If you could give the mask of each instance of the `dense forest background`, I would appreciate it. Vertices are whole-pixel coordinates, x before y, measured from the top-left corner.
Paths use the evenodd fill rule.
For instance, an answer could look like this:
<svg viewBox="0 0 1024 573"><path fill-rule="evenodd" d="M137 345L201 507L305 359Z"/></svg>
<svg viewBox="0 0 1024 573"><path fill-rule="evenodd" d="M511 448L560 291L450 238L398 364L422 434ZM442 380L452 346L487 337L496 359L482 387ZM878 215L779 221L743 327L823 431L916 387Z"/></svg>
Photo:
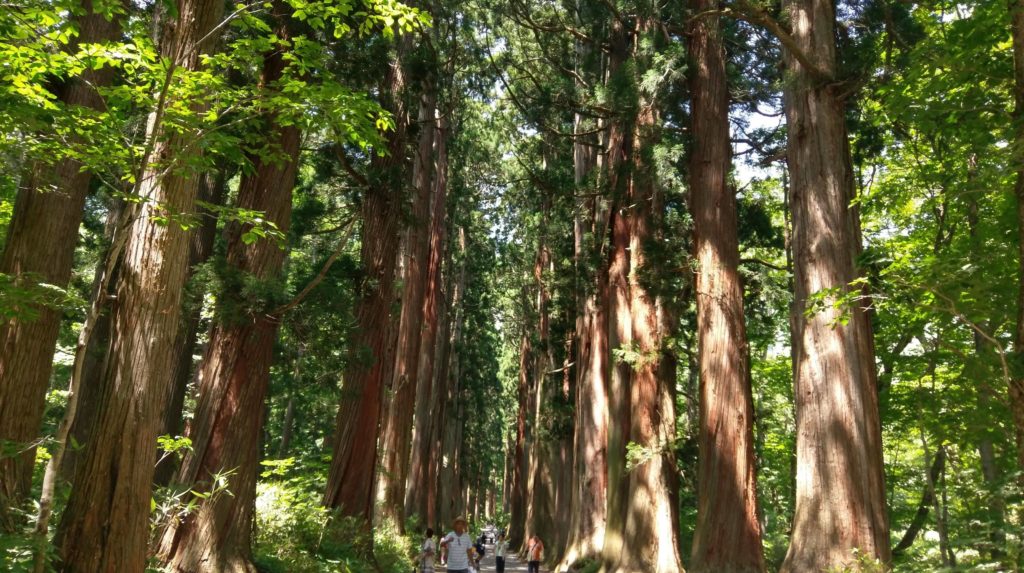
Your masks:
<svg viewBox="0 0 1024 573"><path fill-rule="evenodd" d="M550 569L595 572L1021 571L1024 556L1024 0L552 0L157 0L0 0L0 570L43 572L408 572L424 526L447 529L457 515L508 530L514 548L540 534Z"/></svg>

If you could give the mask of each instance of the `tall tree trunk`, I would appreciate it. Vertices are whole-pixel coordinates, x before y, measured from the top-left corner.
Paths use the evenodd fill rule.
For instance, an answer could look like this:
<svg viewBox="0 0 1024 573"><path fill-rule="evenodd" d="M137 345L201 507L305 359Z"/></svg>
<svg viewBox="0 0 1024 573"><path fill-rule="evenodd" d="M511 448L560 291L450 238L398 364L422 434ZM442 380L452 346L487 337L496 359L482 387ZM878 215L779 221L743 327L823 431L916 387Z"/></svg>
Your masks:
<svg viewBox="0 0 1024 573"><path fill-rule="evenodd" d="M416 155L413 164L413 185L415 192L412 209L412 218L406 230L407 242L401 313L392 387L392 395L386 427L382 441L382 517L391 520L400 530L404 530L406 481L409 471L410 442L414 410L418 408L418 359L423 349L428 348L423 342L422 327L429 252L428 233L432 193L433 151L435 140L434 117L436 105L436 92L432 83L426 82L420 98L417 124L420 130ZM413 482L414 490L426 489L421 483Z"/></svg>
<svg viewBox="0 0 1024 573"><path fill-rule="evenodd" d="M459 358L458 347L461 342L463 330L462 323L466 277L465 257L463 257L455 278L447 314L450 318L448 340L444 342L444 350L434 386L435 404L432 409L433 418L431 456L427 481L433 484L435 493L432 501L428 500L428 524L436 524L445 527L455 515L445 513L445 487L451 477L444 472L455 461L445 457L447 453L445 442L450 418L454 418L453 401L458 390ZM466 241L465 230L460 227L458 231L459 250L464 254L466 249Z"/></svg>
<svg viewBox="0 0 1024 573"><path fill-rule="evenodd" d="M167 407L163 415L161 435L181 436L184 430L182 417L188 386L193 376L193 357L198 340L204 292L192 292L190 304L174 347L177 353ZM189 281L195 276L196 267L206 262L213 252L218 220L216 213L203 208L199 211L203 218L200 226L193 231L189 248ZM214 173L204 174L198 193L198 199L213 205L223 204L227 188L227 175L222 169ZM155 483L164 485L169 482L177 467L176 459L171 455L161 461L156 468Z"/></svg>
<svg viewBox="0 0 1024 573"><path fill-rule="evenodd" d="M654 238L662 207L650 160L659 118L652 102L644 98L637 114L635 139L637 147L633 153L628 202L629 311L631 322L632 375L629 396L629 442L644 450L642 456L629 471L626 508L625 538L618 564L619 570L658 573L680 573L683 568L678 549L678 522L675 504L676 468L673 445L674 441L675 410L674 401L675 371L673 358L665 351L664 340L669 335L662 302L642 278L652 264L647 251L648 242ZM638 46L651 29L652 20L644 19L638 23Z"/></svg>
<svg viewBox="0 0 1024 573"><path fill-rule="evenodd" d="M220 316L214 327L198 375L199 387L197 411L188 433L192 444L175 479L193 490L211 495L198 501L198 507L163 532L160 553L172 570L184 572L255 572L251 554L251 536L266 394L269 385L274 346L280 320L263 308L246 308L251 303L228 291L220 297L234 300L238 307L247 309L246 316ZM272 158L253 158L255 169L240 180L237 203L240 209L262 212L283 234L288 231L300 149L300 131L296 125L281 126L274 118L268 118L267 137L279 153ZM248 244L243 238L251 226L234 223L228 231L226 264L230 270L259 281L270 281L279 277L286 252L274 238L264 238ZM284 76L287 65L284 48L266 54L260 86L271 96ZM282 3L275 3L276 35L286 43L289 36ZM226 476L226 492L217 490L220 476Z"/></svg>
<svg viewBox="0 0 1024 573"><path fill-rule="evenodd" d="M160 122L155 114L146 137L153 142L152 153L155 163L147 167L140 179L140 195L149 200L135 208L139 211L129 227L113 312L111 345L103 384L102 407L75 478L55 541L67 573L141 571L146 564L149 511L158 433L171 382L170 375L175 357L173 345L179 329L183 288L187 274L189 233L176 225L159 222L159 213L192 214L200 178L168 168L168 163L185 164L188 134L162 134ZM169 80L175 69L196 70L201 66L202 57L216 42L215 26L220 22L224 3L216 0L178 0L176 20L166 29L161 52L172 64Z"/></svg>
<svg viewBox="0 0 1024 573"><path fill-rule="evenodd" d="M693 148L690 159L690 203L694 221L700 385L700 403L698 481L698 515L692 551L691 572L760 572L764 570L760 525L758 517L753 431L753 403L749 373L749 350L745 328L742 286L738 270L739 257L736 198L726 184L731 159L728 115L729 107L724 49L717 15L695 17L690 32L691 80ZM689 0L692 14L707 14L717 8L717 0Z"/></svg>
<svg viewBox="0 0 1024 573"><path fill-rule="evenodd" d="M415 431L413 437L410 480L406 502L406 512L416 513L430 522L434 516L429 506L435 494L427 471L430 454L432 428L435 420L431 415L431 398L433 391L437 338L440 316L438 311L442 301L442 265L445 258L447 219L448 154L447 145L450 134L446 119L437 119L436 163L429 245L430 250L426 277L426 292L422 308L422 344L419 357L416 394Z"/></svg>
<svg viewBox="0 0 1024 573"><path fill-rule="evenodd" d="M944 445L940 444L937 450L935 458L927 471L924 490L916 513L897 545L893 549L893 555L902 553L911 547L925 524L930 510L936 503L936 484L944 469L946 454L946 449ZM936 514L937 521L941 521L941 516Z"/></svg>
<svg viewBox="0 0 1024 573"><path fill-rule="evenodd" d="M1009 0L1014 59L1014 93L1015 99L1014 122L1014 143L1011 147L1015 150L1014 161L1016 173L1015 194L1017 201L1017 215L1019 248L1018 261L1018 272L1019 290L1017 306L1017 321L1014 342L1014 350L1018 356L1024 356L1024 0ZM1018 468L1024 472L1024 372L1018 370L1012 378L1009 389L1009 399L1015 430ZM1019 480L1024 484L1024 474Z"/></svg>
<svg viewBox="0 0 1024 573"><path fill-rule="evenodd" d="M629 349L632 344L632 326L629 287L630 262L628 252L630 231L625 209L629 184L628 167L632 161L633 125L635 117L615 117L610 123L606 148L606 171L605 178L611 199L610 214L611 247L609 251L608 276L608 348L611 365L607 394L608 398L608 426L606 458L607 462L607 492L606 531L602 557L607 565L618 561L625 545L626 506L628 499L628 476L626 470L626 447L629 440L631 367L615 352ZM609 60L608 64L609 84L616 84L624 72L625 62L629 54L627 36L622 22L616 19L611 25ZM636 102L624 102L634 106ZM623 94L615 94L621 99Z"/></svg>
<svg viewBox="0 0 1024 573"><path fill-rule="evenodd" d="M872 335L865 310L858 302L851 308L828 307L809 316L797 312L797 356L795 389L797 437L797 493L792 537L782 573L815 571L848 566L854 562L854 549L870 559L890 560L889 536ZM853 176L840 87L829 80L835 76L835 13L833 0L786 0L796 52L786 49L786 64L792 75L783 94L788 128L787 157L792 182L793 242L795 265L795 301L799 310L805 309L813 295L835 289L839 294L859 290L853 283L859 276L855 262L859 247L850 203L854 198Z"/></svg>
<svg viewBox="0 0 1024 573"><path fill-rule="evenodd" d="M343 515L362 517L369 526L373 509L373 490L378 454L377 439L381 415L381 396L385 376L392 368L386 363L392 341L389 335L392 305L401 208L407 119L403 97L405 85L400 53L389 66L383 88L384 105L396 118L396 129L388 135L388 156L374 160L374 176L365 190L362 202L362 230L361 257L364 279L359 289L355 312L359 339L352 341L345 370L334 439L332 460L324 500L326 506L340 509Z"/></svg>
<svg viewBox="0 0 1024 573"><path fill-rule="evenodd" d="M527 455L529 444L529 431L527 418L529 414L530 368L532 350L528 333L524 331L521 335L519 354L519 374L517 392L518 405L516 419L516 431L510 505L511 507L508 537L512 546L521 546L525 540L527 515L527 482L529 469Z"/></svg>
<svg viewBox="0 0 1024 573"><path fill-rule="evenodd" d="M99 411L99 399L102 393L100 385L103 379L111 329L109 308L98 317L83 358L83 374L74 421L69 433L71 443L79 446L66 449L60 472L63 481L72 481L82 452L81 446L88 442L91 429ZM98 295L97 291L101 286L110 248L113 243L125 204L124 200L116 200L111 202L106 216L104 238L107 243L104 255L98 262L94 275L91 298L95 299ZM105 296L109 298L115 294L110 286L116 282L116 264L115 273L108 283L108 291Z"/></svg>
<svg viewBox="0 0 1024 573"><path fill-rule="evenodd" d="M0 446L9 441L20 454L10 457L0 456L0 531L13 531L16 521L6 508L20 505L29 491L36 449L34 443L40 431L61 317L60 309L36 304L30 310L38 316L12 318L0 325ZM25 287L42 283L66 287L71 277L75 249L91 176L78 161L69 157L53 163L34 161L28 165L19 187L0 263L0 271ZM97 70L87 70L57 88L54 95L66 106L101 110L105 104L97 89L111 84L114 72L113 68L103 67ZM117 40L121 32L121 16L106 20L103 9L95 13L92 0L81 0L82 15L72 17L79 34L67 49L74 52L80 44L101 43Z"/></svg>
<svg viewBox="0 0 1024 573"><path fill-rule="evenodd" d="M607 314L607 270L601 267L594 273L584 272L586 254L583 250L585 228L588 223L594 235L604 228L603 212L596 199L589 202L590 222L582 221L583 214L577 215L574 232L578 297L582 299L577 308L576 383L574 429L574 448L571 461L573 490L570 504L571 516L569 539L563 565L570 566L578 560L597 557L604 546L607 494L607 461L608 407L607 384L610 352L608 347ZM582 187L597 159L584 143L577 142L574 147L575 177L577 188ZM593 281L589 293L584 285L592 277ZM600 255L605 241L598 241Z"/></svg>

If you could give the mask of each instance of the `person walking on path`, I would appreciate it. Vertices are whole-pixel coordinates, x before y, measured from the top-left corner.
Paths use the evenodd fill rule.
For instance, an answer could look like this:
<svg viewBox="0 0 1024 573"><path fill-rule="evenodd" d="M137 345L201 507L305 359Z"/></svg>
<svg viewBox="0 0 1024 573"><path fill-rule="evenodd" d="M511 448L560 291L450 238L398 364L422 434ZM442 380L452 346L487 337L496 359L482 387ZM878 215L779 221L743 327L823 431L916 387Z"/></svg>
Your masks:
<svg viewBox="0 0 1024 573"><path fill-rule="evenodd" d="M448 549L447 569L447 573L469 573L473 547L472 539L466 531L468 523L464 517L460 516L453 521L453 531L448 533L441 542L441 546Z"/></svg>
<svg viewBox="0 0 1024 573"><path fill-rule="evenodd" d="M434 573L434 557L436 552L433 537L434 532L432 528L427 528L425 534L425 538L421 546L418 560L420 564L419 573Z"/></svg>
<svg viewBox="0 0 1024 573"><path fill-rule="evenodd" d="M533 535L526 551L528 568L528 573L540 573L540 564L543 559L544 546L539 536Z"/></svg>
<svg viewBox="0 0 1024 573"><path fill-rule="evenodd" d="M495 547L496 573L505 573L505 556L508 546L508 542L504 533L501 533L498 538Z"/></svg>

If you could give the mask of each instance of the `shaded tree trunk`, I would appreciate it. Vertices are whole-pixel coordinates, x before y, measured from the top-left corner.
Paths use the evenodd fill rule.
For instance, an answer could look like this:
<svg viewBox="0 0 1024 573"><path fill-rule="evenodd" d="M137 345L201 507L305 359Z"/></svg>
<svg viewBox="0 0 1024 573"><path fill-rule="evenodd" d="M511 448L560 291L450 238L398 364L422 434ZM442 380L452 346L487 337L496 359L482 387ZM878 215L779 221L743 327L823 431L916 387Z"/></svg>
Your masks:
<svg viewBox="0 0 1024 573"><path fill-rule="evenodd" d="M364 277L358 291L356 309L358 339L352 342L344 375L324 504L339 509L345 515L362 517L369 526L373 511L373 490L378 454L377 439L381 415L381 397L385 375L392 369L385 362L389 356L391 315L401 208L407 119L402 96L405 85L400 54L389 66L384 82L384 106L396 117L396 129L388 135L388 156L374 159L373 174L362 200L362 229L361 258Z"/></svg>
<svg viewBox="0 0 1024 573"><path fill-rule="evenodd" d="M198 373L199 392L196 414L187 434L193 442L175 479L192 490L210 494L191 513L167 527L163 534L160 553L174 572L255 572L251 552L251 535L265 406L275 343L280 319L263 308L254 308L236 292L224 292L219 295L230 302L222 307L244 309L244 316L219 315ZM238 208L262 212L284 234L290 226L292 195L297 173L301 137L297 125L278 125L275 117L268 119L267 139L273 141L279 154L272 158L253 158L255 169L241 179L237 202ZM271 237L248 243L243 238L252 226L233 223L227 234L227 271L261 281L272 281L280 274L286 251ZM266 54L260 86L272 95L288 66L283 49ZM283 22L274 31L285 42L290 35ZM217 491L217 477L226 477L226 491ZM273 7L280 22L285 17L280 2Z"/></svg>
<svg viewBox="0 0 1024 573"><path fill-rule="evenodd" d="M18 456L0 456L0 531L14 531L15 519L5 508L20 505L29 491L36 450L34 443L40 431L62 313L59 309L41 304L20 311L37 315L11 318L0 324L0 447L17 449ZM36 161L29 164L19 186L3 252L0 256L0 273L8 275L20 286L29 287L43 283L66 288L71 277L75 249L91 176L78 161L69 157L53 163ZM111 84L114 72L111 67L85 71L79 77L70 78L54 90L54 95L67 107L101 110L105 104L97 88ZM92 0L81 0L82 15L72 17L80 33L67 49L74 51L80 44L116 41L121 33L121 17L109 20L94 11Z"/></svg>
<svg viewBox="0 0 1024 573"><path fill-rule="evenodd" d="M691 114L694 143L690 159L690 204L694 222L700 385L699 457L698 466L698 514L693 543L691 572L764 572L760 524L758 518L753 430L753 402L749 373L749 349L745 327L742 286L738 270L739 258L736 197L726 184L731 158L728 112L729 108L724 51L718 16L695 17L688 37L691 60ZM706 14L719 4L716 0L689 0L692 14Z"/></svg>
<svg viewBox="0 0 1024 573"><path fill-rule="evenodd" d="M173 345L179 329L183 289L187 273L189 233L176 225L160 224L157 214L192 214L200 178L168 167L168 163L185 164L188 134L160 134L160 123L154 115L147 137L154 142L151 157L155 160L140 177L140 195L149 199L138 207L128 231L112 317L111 344L103 380L100 413L76 475L55 542L67 573L142 571L146 564L149 513L158 431L172 381L170 377L175 356ZM224 3L213 0L178 0L176 20L165 30L161 52L175 67L193 71L201 67L201 55L216 44L215 26L220 22Z"/></svg>
<svg viewBox="0 0 1024 573"><path fill-rule="evenodd" d="M629 287L630 262L628 253L630 233L630 222L624 211L628 201L627 195L629 184L628 167L632 159L633 124L635 117L621 116L611 121L607 138L606 169L605 177L611 198L610 216L611 242L608 267L608 349L611 354L611 374L607 390L608 401L607 468L607 489L606 531L602 557L607 565L619 562L625 544L626 510L628 498L628 476L626 472L626 446L629 440L631 368L616 352L630 349L632 345L632 324ZM608 69L609 83L614 83L622 73L628 53L627 35L622 23L617 20L612 23ZM635 106L635 102L619 102L619 106L625 104Z"/></svg>
<svg viewBox="0 0 1024 573"><path fill-rule="evenodd" d="M862 302L841 309L831 305L806 317L802 311L816 293L857 291L857 232L850 204L854 197L853 176L840 86L830 82L836 73L834 3L830 0L787 0L784 4L791 17L793 39L801 57L788 48L785 53L792 79L786 83L784 98L788 129L787 158L791 178L795 275L796 329L796 356L797 494L791 543L782 568L783 573L825 570L854 564L854 548L869 559L891 560L872 334ZM845 324L840 320L845 312L853 316Z"/></svg>
<svg viewBox="0 0 1024 573"><path fill-rule="evenodd" d="M527 514L527 482L529 469L527 455L529 444L529 431L527 421L529 406L530 378L529 374L532 350L528 334L524 331L521 335L519 354L519 375L517 391L518 405L516 419L516 430L510 504L511 508L508 538L512 546L520 546L525 542Z"/></svg>
<svg viewBox="0 0 1024 573"><path fill-rule="evenodd" d="M431 397L433 392L437 338L440 315L438 311L442 301L442 266L445 256L447 212L448 160L447 144L449 136L449 128L446 120L440 118L437 122L436 153L436 164L429 238L429 257L426 276L426 292L422 308L422 344L419 355L416 395L415 430L412 443L410 479L406 501L406 512L420 515L429 524L435 516L431 506L435 493L427 471L430 455L432 429L435 419L431 414Z"/></svg>
<svg viewBox="0 0 1024 573"><path fill-rule="evenodd" d="M406 230L407 238L402 303L392 387L392 397L382 442L382 470L380 479L382 491L381 516L394 522L400 530L404 530L406 483L409 472L410 445L414 411L418 406L418 359L423 349L428 348L423 342L422 327L430 245L428 237L432 191L433 149L435 140L434 117L436 105L436 92L431 84L426 83L420 98L417 124L420 130L417 149L413 164L413 185L415 192L412 209L412 218ZM417 482L412 482L414 490L427 489Z"/></svg>
<svg viewBox="0 0 1024 573"><path fill-rule="evenodd" d="M1018 366L1024 353L1024 0L1009 0L1014 59L1014 98L1015 102L1014 117L1015 127L1013 148L1016 152L1014 158L1016 175L1015 194L1017 201L1017 216L1019 249L1018 260L1018 273L1019 289L1017 305L1017 318L1013 348L1018 357ZM1018 468L1024 472L1024 369L1019 368L1013 375L1009 389L1009 400L1014 422ZM1024 484L1024 473L1019 480Z"/></svg>
<svg viewBox="0 0 1024 573"><path fill-rule="evenodd" d="M182 415L189 382L193 376L193 357L198 340L204 292L191 292L186 315L174 346L177 352L168 404L163 416L161 435L181 436L184 431ZM216 213L201 208L202 224L192 232L189 249L189 281L195 276L196 267L206 262L212 256L218 221ZM227 184L227 175L222 169L214 173L204 174L199 188L198 199L213 205L223 205ZM169 482L177 467L176 458L168 455L156 468L155 483L164 485Z"/></svg>
<svg viewBox="0 0 1024 573"><path fill-rule="evenodd" d="M930 510L936 503L936 485L944 469L946 450L944 446L940 445L926 476L926 482L920 503L913 519L898 543L893 549L893 554L896 555L904 552L911 547L925 524ZM942 517L937 515L938 520Z"/></svg>
<svg viewBox="0 0 1024 573"><path fill-rule="evenodd" d="M106 358L110 340L111 325L109 307L97 319L89 344L83 358L83 374L74 421L69 433L71 444L65 451L60 474L62 481L71 481L74 477L78 461L82 452L82 446L88 442L91 429L99 411L99 398L102 393L101 385L103 378ZM108 244L104 256L98 261L94 276L91 299L98 297L97 289L101 287L105 266L125 204L123 200L116 200L110 205L106 218L104 236ZM108 283L108 287L116 283L117 275L115 264L115 272ZM115 294L113 288L108 288L107 297L111 297Z"/></svg>

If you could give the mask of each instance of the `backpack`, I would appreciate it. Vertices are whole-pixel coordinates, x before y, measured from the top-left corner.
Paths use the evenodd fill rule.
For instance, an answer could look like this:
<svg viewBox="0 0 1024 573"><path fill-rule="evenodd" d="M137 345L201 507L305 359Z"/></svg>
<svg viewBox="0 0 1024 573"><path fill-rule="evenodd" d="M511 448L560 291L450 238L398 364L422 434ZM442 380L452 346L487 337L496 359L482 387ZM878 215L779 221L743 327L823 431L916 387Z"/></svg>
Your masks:
<svg viewBox="0 0 1024 573"><path fill-rule="evenodd" d="M483 558L485 554L485 548L483 544L478 542L475 546L475 548L478 554L479 558Z"/></svg>

